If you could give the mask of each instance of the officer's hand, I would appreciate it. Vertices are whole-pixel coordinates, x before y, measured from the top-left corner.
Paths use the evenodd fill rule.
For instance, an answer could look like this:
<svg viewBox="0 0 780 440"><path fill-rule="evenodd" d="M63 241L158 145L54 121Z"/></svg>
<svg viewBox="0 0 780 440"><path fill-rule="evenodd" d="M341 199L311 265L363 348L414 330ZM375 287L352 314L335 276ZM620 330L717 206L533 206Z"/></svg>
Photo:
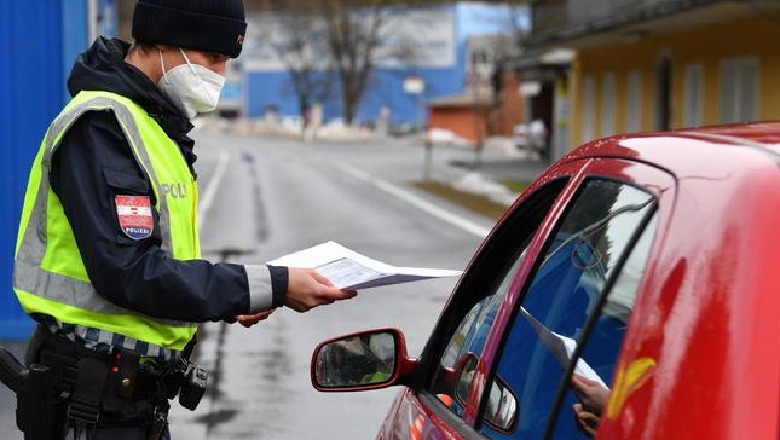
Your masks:
<svg viewBox="0 0 780 440"><path fill-rule="evenodd" d="M328 279L321 275L313 269L295 268L290 267L288 270L289 277L288 282L288 288L285 300L285 305L300 313L306 312L317 306L334 303L333 302L352 298L357 295L357 291L351 290L342 290L334 286Z"/></svg>
<svg viewBox="0 0 780 440"><path fill-rule="evenodd" d="M272 309L270 310L253 314L237 315L236 318L237 322L247 328L251 327L259 322L268 318L268 316L276 310Z"/></svg>

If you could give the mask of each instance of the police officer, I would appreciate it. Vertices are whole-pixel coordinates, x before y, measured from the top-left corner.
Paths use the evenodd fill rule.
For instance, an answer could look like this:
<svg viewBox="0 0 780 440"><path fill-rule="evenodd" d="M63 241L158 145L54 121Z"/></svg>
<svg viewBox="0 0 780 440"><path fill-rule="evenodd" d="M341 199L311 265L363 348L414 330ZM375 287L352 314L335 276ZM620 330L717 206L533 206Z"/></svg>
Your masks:
<svg viewBox="0 0 780 440"><path fill-rule="evenodd" d="M201 259L196 219L197 192L190 118L216 108L227 60L240 54L246 27L242 0L140 0L135 6L132 29L134 44L101 37L76 60L67 83L73 99L50 125L31 170L17 241L13 287L22 306L39 324L28 351L27 363L41 365L47 379L37 382L51 388L41 393L20 395L20 424L29 439L44 426L42 438L81 437L123 439L167 438L167 401L179 392L184 405L195 407L204 384L202 372L188 360L198 322L223 320L251 326L282 305L303 313L317 306L353 297L357 292L340 290L311 269L213 263Z"/></svg>

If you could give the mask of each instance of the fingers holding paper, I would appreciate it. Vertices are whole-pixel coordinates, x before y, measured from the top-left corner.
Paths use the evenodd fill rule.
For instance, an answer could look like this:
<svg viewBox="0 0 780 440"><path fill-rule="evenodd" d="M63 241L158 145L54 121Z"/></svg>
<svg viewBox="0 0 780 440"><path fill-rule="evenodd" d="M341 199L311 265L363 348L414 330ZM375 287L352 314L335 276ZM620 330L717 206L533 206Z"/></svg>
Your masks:
<svg viewBox="0 0 780 440"><path fill-rule="evenodd" d="M572 378L572 386L586 409L590 409L598 415L603 407L606 406L610 390L601 385L598 381L592 380L578 374L574 374Z"/></svg>
<svg viewBox="0 0 780 440"><path fill-rule="evenodd" d="M329 279L320 274L316 270L312 269L290 267L288 270L289 275L287 292L285 300L285 305L300 313L306 312L314 308L322 305L331 304L336 301L351 299L357 295L357 291L353 290L342 290L332 284Z"/></svg>
<svg viewBox="0 0 780 440"><path fill-rule="evenodd" d="M572 385L573 389L580 399L581 402L573 405L573 411L579 428L591 437L595 436L600 420L602 410L606 406L609 396L610 390L599 382L577 374L574 374L572 378Z"/></svg>

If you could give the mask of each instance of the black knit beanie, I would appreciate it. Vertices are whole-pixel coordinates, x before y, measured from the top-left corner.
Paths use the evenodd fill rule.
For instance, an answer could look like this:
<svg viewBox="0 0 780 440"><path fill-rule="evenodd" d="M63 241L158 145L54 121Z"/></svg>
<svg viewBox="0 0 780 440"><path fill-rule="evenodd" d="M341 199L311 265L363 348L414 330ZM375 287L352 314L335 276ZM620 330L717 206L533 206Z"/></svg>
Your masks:
<svg viewBox="0 0 780 440"><path fill-rule="evenodd" d="M162 44L189 49L222 54L235 58L240 54L247 25L244 20L244 9L243 0L139 0L134 9L132 35L136 41L153 44Z"/></svg>

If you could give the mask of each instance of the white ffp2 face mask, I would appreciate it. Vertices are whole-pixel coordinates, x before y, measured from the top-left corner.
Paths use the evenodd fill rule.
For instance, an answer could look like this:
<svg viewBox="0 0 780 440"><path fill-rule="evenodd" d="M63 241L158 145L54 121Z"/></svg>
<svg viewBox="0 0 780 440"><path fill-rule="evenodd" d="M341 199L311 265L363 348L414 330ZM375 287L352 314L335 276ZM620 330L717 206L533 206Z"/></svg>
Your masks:
<svg viewBox="0 0 780 440"><path fill-rule="evenodd" d="M191 119L197 114L211 111L216 108L220 94L225 82L225 78L204 66L191 63L183 50L179 49L186 62L166 72L161 51L159 52L163 75L158 84L161 91L165 94Z"/></svg>

